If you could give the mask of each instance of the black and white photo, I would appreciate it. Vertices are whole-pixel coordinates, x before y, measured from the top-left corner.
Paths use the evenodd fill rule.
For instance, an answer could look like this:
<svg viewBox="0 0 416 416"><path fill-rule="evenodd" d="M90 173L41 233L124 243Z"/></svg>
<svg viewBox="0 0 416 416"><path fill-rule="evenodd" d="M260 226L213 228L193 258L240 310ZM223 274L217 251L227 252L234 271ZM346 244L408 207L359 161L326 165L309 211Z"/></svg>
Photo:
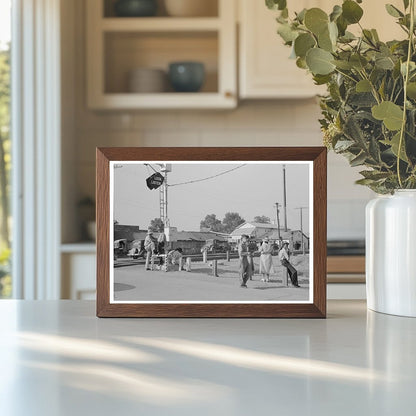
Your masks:
<svg viewBox="0 0 416 416"><path fill-rule="evenodd" d="M111 161L109 166L110 182L110 303L313 303L313 163L309 161L243 161L239 162L219 161L200 162L192 161Z"/></svg>

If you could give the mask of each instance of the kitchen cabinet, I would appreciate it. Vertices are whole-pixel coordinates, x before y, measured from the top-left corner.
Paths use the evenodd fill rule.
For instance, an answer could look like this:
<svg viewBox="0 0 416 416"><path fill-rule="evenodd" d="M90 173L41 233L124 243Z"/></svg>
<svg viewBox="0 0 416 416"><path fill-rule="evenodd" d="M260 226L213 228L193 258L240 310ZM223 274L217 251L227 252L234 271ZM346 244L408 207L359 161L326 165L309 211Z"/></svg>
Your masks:
<svg viewBox="0 0 416 416"><path fill-rule="evenodd" d="M234 108L237 103L236 6L234 1L226 0L206 0L218 3L217 16L197 17L171 17L163 14L153 17L115 17L106 0L88 0L86 25L87 33L87 100L89 109L131 109L190 108L209 109ZM169 63L177 61L198 61L204 64L206 73L205 82L200 92L190 93L178 93L168 88L163 93L139 93L129 92L127 79L130 71L142 68L168 70Z"/></svg>
<svg viewBox="0 0 416 416"><path fill-rule="evenodd" d="M282 40L277 34L277 24L275 20L277 12L268 10L265 6L263 1L239 0L239 94L241 99L284 99L312 97L325 92L324 87L315 86L310 75L304 70L297 67L294 60L289 58L292 50L283 44ZM362 25L369 28L376 28L382 41L394 38L403 38L404 33L394 22L394 18L388 15L383 4L376 0L367 0L361 4L364 10ZM334 4L341 4L341 1L335 2L331 0L299 0L289 4L290 11L299 11L304 8L319 7L327 12L331 11ZM389 2L402 9L402 0L396 0ZM360 27L357 25L348 27L353 32L358 33Z"/></svg>
<svg viewBox="0 0 416 416"><path fill-rule="evenodd" d="M61 298L65 299L80 300L95 300L96 284L96 266L95 243L79 243L77 244L63 244L61 247L61 261L62 271Z"/></svg>
<svg viewBox="0 0 416 416"><path fill-rule="evenodd" d="M279 99L306 98L316 96L323 89L314 85L311 76L301 69L297 67L294 60L289 58L291 51L283 42L277 34L277 24L275 20L276 12L267 9L263 1L239 0L239 91L241 99ZM313 7L319 7L323 8L328 1L310 0L298 0L296 4L296 10Z"/></svg>

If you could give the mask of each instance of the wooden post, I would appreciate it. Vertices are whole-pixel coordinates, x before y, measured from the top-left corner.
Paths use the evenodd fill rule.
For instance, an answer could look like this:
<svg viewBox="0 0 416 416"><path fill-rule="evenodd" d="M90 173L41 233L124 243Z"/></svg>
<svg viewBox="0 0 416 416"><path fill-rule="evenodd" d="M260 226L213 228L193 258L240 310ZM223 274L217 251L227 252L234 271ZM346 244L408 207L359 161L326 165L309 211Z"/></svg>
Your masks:
<svg viewBox="0 0 416 416"><path fill-rule="evenodd" d="M162 256L163 261L162 270L165 272L169 271L168 270L167 255L165 254L163 255Z"/></svg>
<svg viewBox="0 0 416 416"><path fill-rule="evenodd" d="M191 271L191 264L192 260L191 257L187 257L186 260L186 271L189 272Z"/></svg>
<svg viewBox="0 0 416 416"><path fill-rule="evenodd" d="M284 270L282 276L282 284L287 287L288 286L289 274L289 273L286 267L284 267Z"/></svg>
<svg viewBox="0 0 416 416"><path fill-rule="evenodd" d="M228 249L226 253L226 258L227 262L230 262L230 252Z"/></svg>
<svg viewBox="0 0 416 416"><path fill-rule="evenodd" d="M212 261L212 270L213 276L218 277L218 268L217 261L216 259Z"/></svg>

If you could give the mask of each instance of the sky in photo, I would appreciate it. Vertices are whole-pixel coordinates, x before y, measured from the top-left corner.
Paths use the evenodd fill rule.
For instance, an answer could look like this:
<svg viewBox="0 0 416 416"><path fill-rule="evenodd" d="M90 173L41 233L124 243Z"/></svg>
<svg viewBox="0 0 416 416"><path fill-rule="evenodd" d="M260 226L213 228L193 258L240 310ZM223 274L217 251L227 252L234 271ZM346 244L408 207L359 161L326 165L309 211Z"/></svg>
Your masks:
<svg viewBox="0 0 416 416"><path fill-rule="evenodd" d="M276 222L276 202L283 203L283 164L247 164L233 171L217 177L200 182L168 187L168 215L171 225L179 230L196 231L200 229L200 222L208 214L215 214L221 221L226 212L237 212L247 221L252 221L255 216L264 215ZM149 190L146 185L146 178L155 172L151 168L141 163L127 164L120 162L114 170L114 219L121 224L139 226L143 229L147 228L151 220L159 216L159 190ZM309 164L286 164L287 206L288 229L300 229L300 213L298 207L309 207ZM242 165L241 163L231 164L186 164L172 164L172 172L168 174L168 184L173 185L213 176ZM309 233L309 208L303 211L303 231ZM283 209L281 209L280 222L283 227ZM159 166L153 164L154 169L159 170Z"/></svg>

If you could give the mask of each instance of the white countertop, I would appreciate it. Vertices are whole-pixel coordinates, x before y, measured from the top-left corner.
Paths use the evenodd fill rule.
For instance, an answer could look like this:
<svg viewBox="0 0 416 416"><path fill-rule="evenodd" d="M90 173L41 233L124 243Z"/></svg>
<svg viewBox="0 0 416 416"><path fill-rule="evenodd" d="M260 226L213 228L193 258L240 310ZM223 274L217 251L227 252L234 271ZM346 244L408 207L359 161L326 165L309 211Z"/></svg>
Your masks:
<svg viewBox="0 0 416 416"><path fill-rule="evenodd" d="M99 319L95 317L95 303L84 301L0 301L0 416L129 415L289 415L416 415L416 319L395 317L367 311L362 301L329 301L327 320L133 319Z"/></svg>

